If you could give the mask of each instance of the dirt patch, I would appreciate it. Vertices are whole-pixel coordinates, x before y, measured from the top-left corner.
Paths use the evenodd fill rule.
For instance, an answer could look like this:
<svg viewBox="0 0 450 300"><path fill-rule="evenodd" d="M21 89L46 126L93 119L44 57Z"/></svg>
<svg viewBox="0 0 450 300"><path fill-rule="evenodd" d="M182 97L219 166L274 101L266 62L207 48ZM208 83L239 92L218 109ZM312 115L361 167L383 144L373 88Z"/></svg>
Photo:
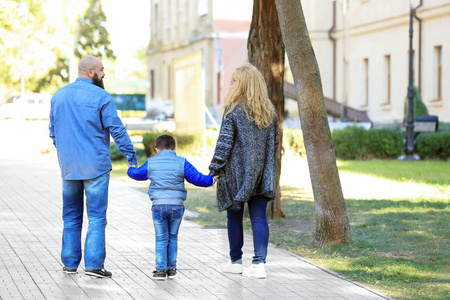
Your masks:
<svg viewBox="0 0 450 300"><path fill-rule="evenodd" d="M414 254L413 251L407 251L395 250L391 250L393 251L385 252L377 252L377 256L380 257L393 258L412 259L416 259Z"/></svg>
<svg viewBox="0 0 450 300"><path fill-rule="evenodd" d="M300 220L293 218L284 218L280 220L272 221L270 224L270 228L271 232L286 232L286 231L308 235L313 234L315 229L315 225L313 221L304 220Z"/></svg>

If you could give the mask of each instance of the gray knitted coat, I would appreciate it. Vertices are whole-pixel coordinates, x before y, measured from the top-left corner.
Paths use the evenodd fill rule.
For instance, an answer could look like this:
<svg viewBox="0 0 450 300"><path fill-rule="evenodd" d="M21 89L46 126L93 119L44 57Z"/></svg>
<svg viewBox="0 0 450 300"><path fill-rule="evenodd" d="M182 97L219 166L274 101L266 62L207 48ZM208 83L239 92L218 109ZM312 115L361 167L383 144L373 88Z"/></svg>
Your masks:
<svg viewBox="0 0 450 300"><path fill-rule="evenodd" d="M217 188L217 198L219 211L230 209L240 209L245 201L249 201L252 196L261 195L273 200L275 196L276 154L278 143L278 126L276 117L271 125L264 129L259 129L254 122L249 120L245 112L239 104L222 122L220 131L214 155L209 167L211 176L219 175L219 180Z"/></svg>

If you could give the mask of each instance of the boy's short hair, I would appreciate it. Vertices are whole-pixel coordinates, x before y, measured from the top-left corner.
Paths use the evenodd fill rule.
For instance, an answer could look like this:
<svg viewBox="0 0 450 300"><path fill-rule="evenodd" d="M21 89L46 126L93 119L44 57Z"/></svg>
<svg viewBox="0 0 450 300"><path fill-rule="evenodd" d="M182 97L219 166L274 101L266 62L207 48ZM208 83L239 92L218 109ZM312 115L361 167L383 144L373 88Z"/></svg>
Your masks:
<svg viewBox="0 0 450 300"><path fill-rule="evenodd" d="M162 150L167 149L174 150L176 146L176 143L175 138L169 135L161 135L157 137L155 141L155 148Z"/></svg>

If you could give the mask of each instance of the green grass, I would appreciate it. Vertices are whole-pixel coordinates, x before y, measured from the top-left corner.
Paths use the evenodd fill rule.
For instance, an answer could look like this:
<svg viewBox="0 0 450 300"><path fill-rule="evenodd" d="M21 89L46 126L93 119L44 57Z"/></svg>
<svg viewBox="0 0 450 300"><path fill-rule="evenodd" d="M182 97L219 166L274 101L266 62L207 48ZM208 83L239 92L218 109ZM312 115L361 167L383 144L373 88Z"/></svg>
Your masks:
<svg viewBox="0 0 450 300"><path fill-rule="evenodd" d="M420 198L408 199L384 199L380 200L362 199L346 199L346 203L351 225L353 242L347 244L330 246L319 249L312 246L314 231L314 202L302 188L290 187L282 187L282 208L286 218L270 220L271 243L298 254L315 263L339 273L346 277L371 287L397 299L449 299L450 293L449 221L449 199ZM442 190L449 189L450 179L450 162L434 161L404 162L394 161L372 161L338 161L339 171L368 175L400 182L411 182L432 185ZM226 214L217 212L214 188L202 189L187 185L188 192L187 209L201 213L200 217L190 219L204 226L219 227L226 228ZM113 175L122 177L125 166L121 171L114 162ZM248 219L245 223L246 233L251 233Z"/></svg>
<svg viewBox="0 0 450 300"><path fill-rule="evenodd" d="M416 161L412 162L379 160L370 160L366 161L338 161L338 167L339 171L349 172L357 174L363 174L399 182L407 182L422 183L435 186L440 185L448 186L450 182L450 161Z"/></svg>
<svg viewBox="0 0 450 300"><path fill-rule="evenodd" d="M443 200L423 201L419 199L409 200L370 200L348 199L346 203L351 225L353 242L345 245L328 246L323 249L317 249L311 246L313 232L293 232L286 229L281 236L272 236L272 243L296 253L314 262L359 282L366 284L391 296L400 299L448 299L450 290L449 261L448 249L450 248L448 231L449 213L448 201ZM296 217L299 211L309 219L314 210L313 200L297 198L284 194L283 209L287 219Z"/></svg>

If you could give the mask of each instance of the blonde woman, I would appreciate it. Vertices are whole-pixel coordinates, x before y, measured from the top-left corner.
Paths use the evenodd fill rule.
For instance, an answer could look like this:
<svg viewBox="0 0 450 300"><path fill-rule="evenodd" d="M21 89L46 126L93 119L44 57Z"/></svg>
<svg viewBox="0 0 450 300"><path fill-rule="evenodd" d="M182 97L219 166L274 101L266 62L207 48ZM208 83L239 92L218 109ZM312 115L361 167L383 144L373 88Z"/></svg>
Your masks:
<svg viewBox="0 0 450 300"><path fill-rule="evenodd" d="M266 278L264 265L266 261L269 235L269 229L266 214L267 203L275 197L276 152L278 144L278 128L275 108L268 98L267 89L263 76L254 66L247 64L235 70L230 83L230 89L224 103L224 113L215 152L209 167L211 176L218 178L217 195L218 207L219 211L227 210L227 224L231 263L224 264L222 271L232 273L242 273L245 277ZM244 202L248 202L249 211L253 234L254 254L251 267L244 270L242 265L243 229L242 221Z"/></svg>

